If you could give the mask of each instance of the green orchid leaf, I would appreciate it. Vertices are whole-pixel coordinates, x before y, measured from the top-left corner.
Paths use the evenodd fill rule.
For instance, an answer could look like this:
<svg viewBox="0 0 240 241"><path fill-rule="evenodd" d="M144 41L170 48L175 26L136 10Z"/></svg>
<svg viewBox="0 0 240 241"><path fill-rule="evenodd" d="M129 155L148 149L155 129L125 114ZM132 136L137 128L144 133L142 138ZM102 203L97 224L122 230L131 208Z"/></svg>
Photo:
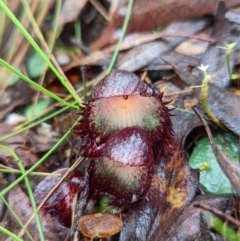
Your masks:
<svg viewBox="0 0 240 241"><path fill-rule="evenodd" d="M30 119L41 114L44 110L45 111L50 104L50 99L39 99L35 107L34 108L34 103L32 103L26 106L24 110L24 116L28 119Z"/></svg>
<svg viewBox="0 0 240 241"><path fill-rule="evenodd" d="M199 140L191 155L189 159L189 165L194 169L200 169L200 184L205 192L215 194L232 193L233 191L230 182L220 167L212 151L210 143L207 137L203 137L203 138ZM239 162L238 151L238 138L234 135L230 133L219 134L218 132L213 135L216 144L219 149L224 152L233 160Z"/></svg>
<svg viewBox="0 0 240 241"><path fill-rule="evenodd" d="M42 75L43 71L44 71L44 67L45 63L41 56L36 52L32 52L28 57L26 64L28 73L30 78L36 78Z"/></svg>

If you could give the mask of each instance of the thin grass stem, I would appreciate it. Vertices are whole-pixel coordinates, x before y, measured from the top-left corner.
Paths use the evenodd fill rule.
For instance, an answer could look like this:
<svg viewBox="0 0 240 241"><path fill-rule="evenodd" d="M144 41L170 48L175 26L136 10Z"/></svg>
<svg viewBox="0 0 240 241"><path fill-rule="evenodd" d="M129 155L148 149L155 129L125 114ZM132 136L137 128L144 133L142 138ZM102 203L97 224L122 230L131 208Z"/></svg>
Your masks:
<svg viewBox="0 0 240 241"><path fill-rule="evenodd" d="M37 208L30 182L27 175L26 177L25 175L24 179L26 186L26 187L28 191L29 198L32 206L36 221L37 226L39 233L39 237L41 241L45 241L44 234L41 222ZM10 148L6 146L2 145L0 145L0 149L2 149L8 152L13 158L16 162L18 166L22 173L23 174L27 173L21 161L15 152ZM3 195L2 196L3 198Z"/></svg>
<svg viewBox="0 0 240 241"><path fill-rule="evenodd" d="M70 104L63 99L62 99L56 95L46 89L40 85L36 83L20 72L12 66L6 62L2 59L0 59L0 65L1 65L5 67L14 73L22 79L31 86L39 91L40 91L45 94L59 102L70 107L75 109L79 109L79 107L75 105Z"/></svg>
<svg viewBox="0 0 240 241"><path fill-rule="evenodd" d="M28 175L32 172L41 164L58 148L65 139L69 136L71 132L73 127L78 123L81 117L74 123L74 124L63 136L46 154L36 163L23 174L17 179L6 187L5 189L0 192L0 196L4 196L6 194L19 183Z"/></svg>
<svg viewBox="0 0 240 241"><path fill-rule="evenodd" d="M4 0L0 0L0 8L2 8L2 9L8 17L16 26L19 30L32 46L38 53L47 64L49 67L58 78L63 85L69 92L77 102L81 105L81 101L79 97L76 95L75 94L71 87L68 85L66 81L57 70L48 58L47 56L41 49L32 37L24 27L14 15L11 11L3 1Z"/></svg>
<svg viewBox="0 0 240 241"><path fill-rule="evenodd" d="M108 68L106 72L108 75L111 72L114 66L120 50L121 45L123 41L127 28L130 18L132 10L133 4L134 4L134 0L129 0L126 14L123 25L121 35L119 39L115 50L110 63Z"/></svg>
<svg viewBox="0 0 240 241"><path fill-rule="evenodd" d="M13 233L11 232L7 229L2 226L0 226L0 234L1 232L4 233L13 239L13 240L18 241L25 241L23 240Z"/></svg>

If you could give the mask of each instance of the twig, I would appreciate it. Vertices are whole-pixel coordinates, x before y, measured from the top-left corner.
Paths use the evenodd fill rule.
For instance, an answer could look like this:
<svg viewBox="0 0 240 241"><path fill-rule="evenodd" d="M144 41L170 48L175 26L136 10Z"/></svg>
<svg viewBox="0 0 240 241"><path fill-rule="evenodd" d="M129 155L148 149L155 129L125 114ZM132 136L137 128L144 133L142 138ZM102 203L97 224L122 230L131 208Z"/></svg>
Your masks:
<svg viewBox="0 0 240 241"><path fill-rule="evenodd" d="M222 218L234 224L238 227L240 228L240 221L230 216L215 208L211 208L211 207L205 204L199 203L195 204L194 203L194 207L196 207L201 208L210 212L221 218Z"/></svg>

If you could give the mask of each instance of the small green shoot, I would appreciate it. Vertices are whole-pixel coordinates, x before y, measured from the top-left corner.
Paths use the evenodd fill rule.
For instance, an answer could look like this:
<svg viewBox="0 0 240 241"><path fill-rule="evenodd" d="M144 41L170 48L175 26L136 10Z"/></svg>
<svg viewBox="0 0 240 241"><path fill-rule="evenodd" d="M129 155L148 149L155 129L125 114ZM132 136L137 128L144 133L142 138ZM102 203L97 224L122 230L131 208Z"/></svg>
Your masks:
<svg viewBox="0 0 240 241"><path fill-rule="evenodd" d="M112 214L115 213L116 210L113 208L114 207L110 205L110 200L107 196L103 196L105 197L102 197L99 203L99 208L98 212L103 213L101 212L110 213Z"/></svg>
<svg viewBox="0 0 240 241"><path fill-rule="evenodd" d="M234 50L235 46L236 48L236 43L233 42L233 43L228 44L227 42L224 47L220 47L222 46L218 47L225 50L225 55L227 67L230 79L231 79L231 76L232 72L231 74L230 59L231 55Z"/></svg>
<svg viewBox="0 0 240 241"><path fill-rule="evenodd" d="M208 83L211 79L211 76L207 74L207 70L209 66L207 64L206 66L202 65L199 67L198 68L203 71L204 75L204 78L202 82L201 89L201 102L204 109L207 114L215 124L221 128L222 130L227 131L226 127L223 125L211 111L208 106L207 102L208 92Z"/></svg>
<svg viewBox="0 0 240 241"><path fill-rule="evenodd" d="M231 73L231 78L232 80L236 80L240 78L239 74L235 73L233 73L232 75Z"/></svg>

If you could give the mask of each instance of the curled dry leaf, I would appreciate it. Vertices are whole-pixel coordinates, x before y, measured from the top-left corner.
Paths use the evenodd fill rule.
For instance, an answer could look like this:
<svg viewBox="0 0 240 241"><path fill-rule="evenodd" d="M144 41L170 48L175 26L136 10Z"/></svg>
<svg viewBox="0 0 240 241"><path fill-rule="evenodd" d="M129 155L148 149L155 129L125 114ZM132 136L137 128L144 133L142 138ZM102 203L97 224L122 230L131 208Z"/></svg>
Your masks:
<svg viewBox="0 0 240 241"><path fill-rule="evenodd" d="M109 214L105 213L99 213L95 214L87 215L81 217L79 220L78 225L79 229L82 233L84 235L92 239L96 237L103 238L107 238L121 231L122 227L123 227L123 223L121 219L114 215Z"/></svg>
<svg viewBox="0 0 240 241"><path fill-rule="evenodd" d="M26 223L33 213L33 211L29 199L19 186L17 186L10 191L8 197L8 202L10 206L22 222L22 223ZM68 233L69 229L60 224L56 219L53 219L51 215L44 210L39 210L39 213L43 230L46 240L57 241L65 239ZM34 218L28 226L27 229L33 238L34 241L40 241L38 230L35 219ZM19 232L20 228L19 226L13 217L9 215L7 222L6 228L7 228L16 234ZM29 241L29 239L24 233L23 240Z"/></svg>
<svg viewBox="0 0 240 241"><path fill-rule="evenodd" d="M80 193L83 189L85 185L85 181L83 173L77 170L74 170L58 188L57 190L53 192L51 196L43 206L42 209L50 213L53 217L57 219L59 223L69 228L71 225L71 221L73 209L73 203L74 195ZM39 183L34 192L35 199L38 206L43 200L51 191L58 182L62 178L52 175L47 177L43 181ZM63 175L67 172L68 168L62 168L52 173L55 174L59 174Z"/></svg>

